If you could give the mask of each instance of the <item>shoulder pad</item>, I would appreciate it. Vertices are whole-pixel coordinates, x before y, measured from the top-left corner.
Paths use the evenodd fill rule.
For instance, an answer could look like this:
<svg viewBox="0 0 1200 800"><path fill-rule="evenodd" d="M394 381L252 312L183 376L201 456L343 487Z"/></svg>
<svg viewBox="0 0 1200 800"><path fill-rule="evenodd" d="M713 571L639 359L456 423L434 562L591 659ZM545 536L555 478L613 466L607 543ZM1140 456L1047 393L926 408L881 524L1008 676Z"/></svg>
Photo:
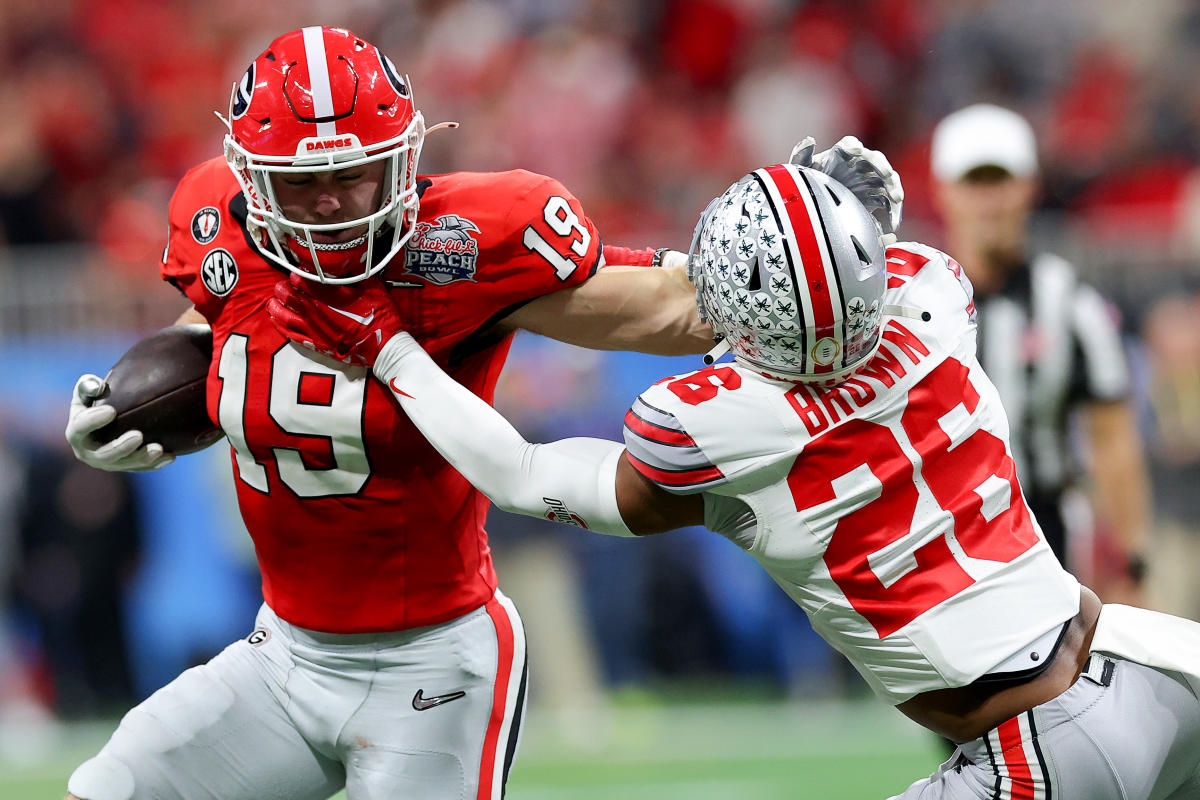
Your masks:
<svg viewBox="0 0 1200 800"><path fill-rule="evenodd" d="M724 482L725 477L719 468L711 462L684 428L675 415L649 404L643 397L639 397L627 413L624 422L624 438L631 464L642 474L667 491L678 494L691 494L703 491Z"/></svg>

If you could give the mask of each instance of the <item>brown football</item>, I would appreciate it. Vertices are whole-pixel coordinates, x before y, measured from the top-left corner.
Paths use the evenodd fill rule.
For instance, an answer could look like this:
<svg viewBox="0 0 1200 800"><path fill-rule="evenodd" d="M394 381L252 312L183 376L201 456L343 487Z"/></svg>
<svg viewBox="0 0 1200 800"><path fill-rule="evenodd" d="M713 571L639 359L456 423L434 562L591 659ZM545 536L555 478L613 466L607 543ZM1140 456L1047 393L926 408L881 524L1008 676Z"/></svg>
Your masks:
<svg viewBox="0 0 1200 800"><path fill-rule="evenodd" d="M207 325L192 324L168 327L137 342L116 363L105 378L106 390L94 403L110 405L117 409L117 418L92 434L98 442L107 442L130 430L141 430L145 443L160 443L166 451L178 455L194 452L212 444L224 435L207 414L206 384L213 348L211 329Z"/></svg>

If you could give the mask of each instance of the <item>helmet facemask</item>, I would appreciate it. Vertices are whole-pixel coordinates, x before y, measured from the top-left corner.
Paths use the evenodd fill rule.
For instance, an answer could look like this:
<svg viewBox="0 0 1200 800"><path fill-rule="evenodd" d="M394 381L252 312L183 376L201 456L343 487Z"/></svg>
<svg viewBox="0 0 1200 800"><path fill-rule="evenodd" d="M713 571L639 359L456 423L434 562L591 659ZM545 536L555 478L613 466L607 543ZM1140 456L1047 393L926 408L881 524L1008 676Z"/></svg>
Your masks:
<svg viewBox="0 0 1200 800"><path fill-rule="evenodd" d="M398 141L383 142L369 153L362 148L344 149L317 156L267 157L253 155L228 135L226 139L226 157L247 199L249 227L260 232L259 240L266 258L308 278L333 285L359 282L383 270L412 236L419 207L416 167L426 133L422 115L416 111L408 128ZM379 207L370 214L355 219L324 224L307 223L287 218L278 200L271 177L278 175L341 170L384 161L383 189ZM326 243L314 241L313 233L333 234L366 225L365 232L348 242ZM357 144L357 138L351 134L345 137Z"/></svg>
<svg viewBox="0 0 1200 800"><path fill-rule="evenodd" d="M281 35L252 63L231 94L224 153L248 203L248 225L266 258L307 278L326 283L343 284L364 280L386 268L413 235L419 204L417 165L427 130L421 113L415 109L407 78L402 78L390 60L371 44L344 29L313 26ZM287 217L272 179L287 174L336 171L382 162L384 166L379 205L356 219L318 224ZM336 238L360 227L353 241L321 242L320 235Z"/></svg>

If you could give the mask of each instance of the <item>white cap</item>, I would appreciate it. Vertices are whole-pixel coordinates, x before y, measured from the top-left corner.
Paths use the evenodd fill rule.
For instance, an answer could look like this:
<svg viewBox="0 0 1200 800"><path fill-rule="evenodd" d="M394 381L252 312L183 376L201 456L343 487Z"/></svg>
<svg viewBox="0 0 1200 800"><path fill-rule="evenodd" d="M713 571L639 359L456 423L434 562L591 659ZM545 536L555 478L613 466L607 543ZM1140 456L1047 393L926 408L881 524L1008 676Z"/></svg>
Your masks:
<svg viewBox="0 0 1200 800"><path fill-rule="evenodd" d="M1025 118L1013 111L990 104L976 104L959 110L945 117L935 128L932 141L931 166L934 177L946 181L955 181L973 169L983 166L998 166L1016 176L1027 177L1036 173L1038 168L1037 147L1033 129Z"/></svg>

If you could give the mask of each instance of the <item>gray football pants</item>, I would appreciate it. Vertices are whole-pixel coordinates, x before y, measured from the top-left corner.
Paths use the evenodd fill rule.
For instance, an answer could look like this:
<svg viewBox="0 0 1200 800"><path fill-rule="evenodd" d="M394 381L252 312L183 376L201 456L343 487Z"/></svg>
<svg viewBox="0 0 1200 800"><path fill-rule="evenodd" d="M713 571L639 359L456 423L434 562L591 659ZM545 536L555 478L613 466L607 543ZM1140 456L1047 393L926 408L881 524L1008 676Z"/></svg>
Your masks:
<svg viewBox="0 0 1200 800"><path fill-rule="evenodd" d="M998 726L981 738L965 744L931 777L915 783L894 800L1195 800L1200 797L1200 704L1187 683L1176 674L1151 668L1133 662L1093 653L1082 676L1062 695Z"/></svg>
<svg viewBox="0 0 1200 800"><path fill-rule="evenodd" d="M501 800L508 771L516 751L525 697L525 641L522 623L514 605L499 590L489 603L456 619L436 625L389 633L335 634L307 631L281 620L264 604L254 633L228 647L207 664L190 669L130 711L100 753L80 766L69 779L69 792L86 800L324 800L345 787L348 800Z"/></svg>

